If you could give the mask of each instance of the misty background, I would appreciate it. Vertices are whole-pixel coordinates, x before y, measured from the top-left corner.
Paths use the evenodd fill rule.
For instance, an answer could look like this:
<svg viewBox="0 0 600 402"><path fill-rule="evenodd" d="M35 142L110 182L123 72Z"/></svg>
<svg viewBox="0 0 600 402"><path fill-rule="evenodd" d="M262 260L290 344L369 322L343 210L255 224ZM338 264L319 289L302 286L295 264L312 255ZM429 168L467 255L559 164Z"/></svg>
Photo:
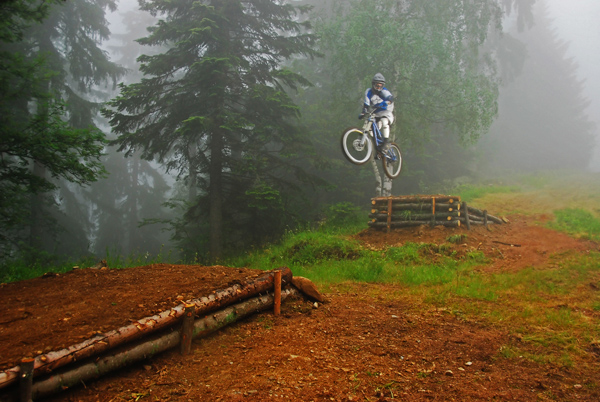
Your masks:
<svg viewBox="0 0 600 402"><path fill-rule="evenodd" d="M600 22L600 2L592 0L575 0L568 2L557 0L547 0L550 16L553 20L552 26L556 28L557 36L568 43L567 56L572 57L576 61L578 68L577 75L584 82L583 93L591 102L587 110L591 120L600 125L600 73L600 54L596 50L600 41L600 30L596 28ZM600 171L600 141L596 140L596 145L590 167L595 172ZM596 129L596 139L599 133Z"/></svg>
<svg viewBox="0 0 600 402"><path fill-rule="evenodd" d="M23 30L23 36L2 35L3 51L19 66L18 55L41 56L54 75L41 79L44 95L3 86L3 116L13 116L15 107L27 118L43 116L43 129L3 131L1 259L24 259L48 265L64 259L138 255L150 261L158 255L167 260L209 263L277 241L286 231L343 218L369 205L370 198L381 195L381 182L386 180L374 165L352 166L342 156L339 143L343 129L356 125L363 93L375 73L382 72L396 98L397 119L392 132L404 155L403 174L390 185L392 195L437 192L505 174L564 169L600 172L600 84L598 55L600 3L593 0L481 0L464 9L452 0L388 1L348 0L265 2L248 14L262 24L261 16L283 10L289 21L256 31L251 34L281 33L284 39L269 43L258 39L239 41L240 47L227 47L217 34L235 38L236 30L224 34L226 24L243 27L241 1L209 2L217 7L191 9L193 1L145 1L143 11L135 0L70 0L67 4L53 3L42 20L11 31ZM64 174L51 161L61 157L44 155L41 149L52 149L66 130L77 128L78 144L100 144L104 154L99 160L106 171L90 163L86 171ZM205 70L197 65L229 57L225 49L237 55L231 59L244 74L224 76L214 66ZM11 152L14 137L36 152ZM167 99L174 80L182 80L178 98ZM195 61L184 43L196 41L200 50ZM284 7L313 5L313 10L297 14ZM16 184L9 180L17 172L28 178ZM191 30L180 37L166 27ZM211 111L218 99L226 115ZM62 100L46 103L50 91ZM89 46L79 57L75 50Z"/></svg>

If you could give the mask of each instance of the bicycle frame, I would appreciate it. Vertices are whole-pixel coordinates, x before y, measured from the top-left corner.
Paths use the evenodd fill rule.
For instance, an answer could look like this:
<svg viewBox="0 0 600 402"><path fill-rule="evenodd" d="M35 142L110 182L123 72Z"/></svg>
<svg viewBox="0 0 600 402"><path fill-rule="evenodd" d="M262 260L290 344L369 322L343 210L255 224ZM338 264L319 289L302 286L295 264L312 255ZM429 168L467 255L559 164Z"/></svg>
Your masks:
<svg viewBox="0 0 600 402"><path fill-rule="evenodd" d="M375 117L371 113L365 121L363 128L363 132L368 133L375 139L375 147L377 151L380 151L381 147L383 144L383 136L377 124Z"/></svg>
<svg viewBox="0 0 600 402"><path fill-rule="evenodd" d="M385 174L391 179L397 178L401 170L402 158L398 145L392 142L384 149L385 139L381 131L378 126L376 117L371 112L364 115L363 125L362 129L354 127L349 128L345 130L342 136L342 150L346 158L352 163L357 165L361 165L369 161L372 156L377 160L382 159L383 166Z"/></svg>

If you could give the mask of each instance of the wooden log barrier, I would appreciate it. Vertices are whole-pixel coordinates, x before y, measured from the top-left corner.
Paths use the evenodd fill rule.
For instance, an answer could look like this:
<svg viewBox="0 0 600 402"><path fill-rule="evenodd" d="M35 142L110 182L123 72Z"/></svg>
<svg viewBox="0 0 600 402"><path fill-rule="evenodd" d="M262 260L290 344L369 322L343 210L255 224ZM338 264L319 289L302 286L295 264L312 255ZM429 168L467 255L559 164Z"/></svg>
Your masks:
<svg viewBox="0 0 600 402"><path fill-rule="evenodd" d="M108 373L155 355L176 346L180 341L181 337L180 330L173 330L161 336L135 343L125 350L121 350L84 363L78 366L52 375L33 384L32 394L34 399L44 397L74 386L82 382L97 378ZM274 298L273 293L246 300L202 318L197 319L193 325L193 338L202 337L214 332L223 327L240 319L273 306ZM281 294L284 301L288 296L301 294L294 288L290 288Z"/></svg>
<svg viewBox="0 0 600 402"><path fill-rule="evenodd" d="M396 204L392 203L392 207L398 209L405 211L431 212L432 208L432 204L428 203L422 203L418 204L414 203L405 203L407 204L399 203ZM441 212L449 212L458 211L462 208L461 204L436 203L435 207L436 211ZM388 208L382 208L378 205L371 208L371 213L387 213Z"/></svg>
<svg viewBox="0 0 600 402"><path fill-rule="evenodd" d="M191 349L193 333L194 320L195 316L194 314L195 306L193 303L185 303L185 313L182 321L181 334L180 347L180 351L181 355L188 355L191 353Z"/></svg>
<svg viewBox="0 0 600 402"><path fill-rule="evenodd" d="M144 318L129 325L121 328L97 335L80 343L58 351L54 351L34 357L34 376L51 372L58 368L89 357L94 356L163 328L169 327L180 321L185 312L185 304L181 304L172 309L166 310L156 315ZM239 301L273 289L274 273L272 271L244 284L237 284L223 290L219 290L208 296L190 301L195 305L195 315L201 316ZM19 379L21 367L17 366L0 372L0 389L15 383ZM292 272L288 267L278 269L282 274L282 284L291 284Z"/></svg>
<svg viewBox="0 0 600 402"><path fill-rule="evenodd" d="M390 221L401 221L424 220L429 220L433 217L436 220L451 220L452 218L461 217L461 212L457 211L455 212L438 212L434 214L430 213L402 213L389 215L385 214L369 214L369 218L375 219L377 221L389 220Z"/></svg>
<svg viewBox="0 0 600 402"><path fill-rule="evenodd" d="M505 219L502 219L489 214L489 213L467 205L467 203L461 203L460 196L444 195L413 195L409 196L383 197L371 198L372 207L370 216L369 227L388 230L392 228L409 227L424 225L435 226L442 225L452 227L459 227L463 222L470 231L471 224L487 226L489 222L500 224L509 222Z"/></svg>
<svg viewBox="0 0 600 402"><path fill-rule="evenodd" d="M393 228L412 227L416 227L424 225L431 225L431 221L397 221L395 222L391 222L390 227ZM461 226L461 220L452 220L450 221L435 221L434 226L457 227ZM383 222L371 222L367 223L369 227L380 229L387 227L387 223Z"/></svg>
<svg viewBox="0 0 600 402"><path fill-rule="evenodd" d="M456 196L444 195L411 195L407 196L379 197L372 198L372 205L375 205L383 203L387 204L388 200L391 199L393 204L411 203L433 203L435 198L435 202L449 203L451 204L460 203L460 197Z"/></svg>
<svg viewBox="0 0 600 402"><path fill-rule="evenodd" d="M274 282L274 315L280 315L281 301L281 271L277 271L276 273L275 271Z"/></svg>
<svg viewBox="0 0 600 402"><path fill-rule="evenodd" d="M471 230L470 219L469 220L468 206L466 202L463 202L463 210L465 213L465 221L467 229L467 230Z"/></svg>
<svg viewBox="0 0 600 402"><path fill-rule="evenodd" d="M32 390L33 384L34 358L26 358L21 361L21 376L19 384L19 402L31 402L32 400L33 391Z"/></svg>

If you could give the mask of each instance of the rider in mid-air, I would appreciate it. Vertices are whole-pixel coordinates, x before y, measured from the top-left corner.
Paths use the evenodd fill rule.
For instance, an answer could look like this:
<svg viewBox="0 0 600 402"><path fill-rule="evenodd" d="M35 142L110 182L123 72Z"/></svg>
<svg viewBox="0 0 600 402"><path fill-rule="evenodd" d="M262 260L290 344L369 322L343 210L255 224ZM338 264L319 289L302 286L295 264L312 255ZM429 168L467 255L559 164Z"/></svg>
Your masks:
<svg viewBox="0 0 600 402"><path fill-rule="evenodd" d="M383 149L387 149L389 143L390 127L394 120L393 109L394 111L394 98L390 91L384 87L385 83L385 77L380 73L376 73L372 80L372 87L367 89L365 93L362 112L359 116L359 120L363 118L370 108L376 109L375 117L379 128L383 134L384 140Z"/></svg>

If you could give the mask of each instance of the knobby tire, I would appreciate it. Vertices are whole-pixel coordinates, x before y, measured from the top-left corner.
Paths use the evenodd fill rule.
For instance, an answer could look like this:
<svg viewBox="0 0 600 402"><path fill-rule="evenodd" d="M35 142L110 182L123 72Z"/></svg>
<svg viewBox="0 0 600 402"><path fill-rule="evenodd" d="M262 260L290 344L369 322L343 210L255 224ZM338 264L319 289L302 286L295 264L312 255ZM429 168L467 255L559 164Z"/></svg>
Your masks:
<svg viewBox="0 0 600 402"><path fill-rule="evenodd" d="M385 151L385 154L393 154L395 159L396 160L391 160L386 156L382 154L382 162L385 174L391 179L394 179L399 176L402 166L402 156L398 145L394 143L390 143L387 151Z"/></svg>
<svg viewBox="0 0 600 402"><path fill-rule="evenodd" d="M369 161L373 153L373 146L371 138L367 135L365 135L361 129L355 128L350 128L345 130L341 139L342 150L345 157L352 163L357 165L361 165ZM360 142L364 140L362 144Z"/></svg>

